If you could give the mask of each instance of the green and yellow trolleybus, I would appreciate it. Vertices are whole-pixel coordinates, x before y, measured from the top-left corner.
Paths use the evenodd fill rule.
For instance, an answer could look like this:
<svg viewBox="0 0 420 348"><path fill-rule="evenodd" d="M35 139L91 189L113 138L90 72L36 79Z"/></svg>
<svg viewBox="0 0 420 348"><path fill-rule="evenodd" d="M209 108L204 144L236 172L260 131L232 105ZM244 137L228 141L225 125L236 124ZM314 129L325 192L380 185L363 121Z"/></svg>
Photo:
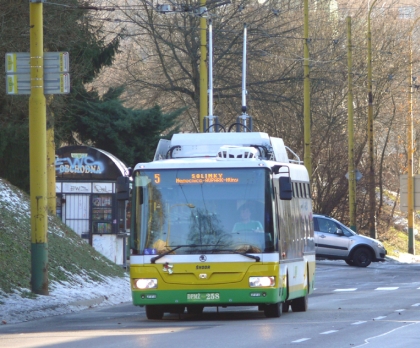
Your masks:
<svg viewBox="0 0 420 348"><path fill-rule="evenodd" d="M225 133L176 134L169 140L160 140L153 162L137 164L133 170L131 196L130 274L133 304L146 307L147 319L161 319L165 313L201 313L205 306L256 306L265 313L266 317L278 317L290 308L294 311L307 311L308 296L314 289L315 261L311 199L308 173L299 160L291 160L282 139L274 138L260 132Z"/></svg>

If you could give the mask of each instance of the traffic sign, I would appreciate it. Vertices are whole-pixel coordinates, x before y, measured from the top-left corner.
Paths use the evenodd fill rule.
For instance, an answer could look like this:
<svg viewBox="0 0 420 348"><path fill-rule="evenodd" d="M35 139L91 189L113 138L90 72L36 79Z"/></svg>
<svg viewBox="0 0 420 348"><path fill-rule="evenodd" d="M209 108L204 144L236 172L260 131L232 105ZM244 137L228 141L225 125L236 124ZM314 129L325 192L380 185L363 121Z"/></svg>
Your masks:
<svg viewBox="0 0 420 348"><path fill-rule="evenodd" d="M400 175L400 211L405 212L409 211L408 210L408 175L406 174L402 174L404 175ZM420 175L413 175L413 190L414 210L420 210Z"/></svg>
<svg viewBox="0 0 420 348"><path fill-rule="evenodd" d="M70 75L67 73L44 73L44 94L66 94L70 92ZM6 88L7 94L14 95L31 94L31 79L30 74L26 73L27 74L10 74L6 75Z"/></svg>
<svg viewBox="0 0 420 348"><path fill-rule="evenodd" d="M30 52L19 52L17 53L6 53L5 60L5 68L6 74L21 74L30 73L31 66L30 65ZM69 72L69 56L68 52L44 52L44 72L57 73L62 73Z"/></svg>

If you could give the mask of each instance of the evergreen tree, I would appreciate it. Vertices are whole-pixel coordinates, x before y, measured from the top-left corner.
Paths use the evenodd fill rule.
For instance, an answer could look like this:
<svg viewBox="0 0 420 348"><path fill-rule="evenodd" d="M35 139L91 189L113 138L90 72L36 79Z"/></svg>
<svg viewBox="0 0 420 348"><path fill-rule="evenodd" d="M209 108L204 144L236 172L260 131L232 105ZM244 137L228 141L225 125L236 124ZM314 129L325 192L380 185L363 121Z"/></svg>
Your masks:
<svg viewBox="0 0 420 348"><path fill-rule="evenodd" d="M163 114L159 106L144 110L138 110L125 107L120 95L125 91L123 87L110 89L101 98L96 91L86 92L71 104L71 119L74 120L73 130L76 137L68 139L70 144L83 143L110 152L129 166L133 166L139 162L152 161L159 139L164 138L163 134L167 133L165 137L169 137L180 129L175 120L183 112L183 108L170 113Z"/></svg>
<svg viewBox="0 0 420 348"><path fill-rule="evenodd" d="M44 51L69 51L70 60L71 94L47 96L47 128L54 127L57 148L64 144L86 143L110 152L128 164L151 159L159 137L168 128L176 129L175 120L182 110L163 115L158 106L144 111L125 108L120 98L123 88L111 90L101 98L96 91L87 91L84 84L92 82L104 66L110 66L118 50L121 34L114 32L110 38L99 21L92 20L92 12L77 9L78 0L69 0L65 7L52 4L44 4ZM5 93L5 83L0 85L0 177L7 179L13 184L29 192L29 161L28 96L10 96ZM4 18L0 26L0 54L3 58L6 52L29 52L29 3L11 2L7 0L0 0L0 7ZM0 60L0 76L4 76L4 59Z"/></svg>

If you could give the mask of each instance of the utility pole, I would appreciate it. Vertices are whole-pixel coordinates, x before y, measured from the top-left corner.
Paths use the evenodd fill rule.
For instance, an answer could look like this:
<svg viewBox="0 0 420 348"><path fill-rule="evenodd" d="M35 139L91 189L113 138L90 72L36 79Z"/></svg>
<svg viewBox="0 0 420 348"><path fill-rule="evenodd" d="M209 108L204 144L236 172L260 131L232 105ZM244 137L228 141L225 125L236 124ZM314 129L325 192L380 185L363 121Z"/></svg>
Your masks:
<svg viewBox="0 0 420 348"><path fill-rule="evenodd" d="M309 53L309 9L308 0L304 0L304 63L303 61L304 67L304 164L308 172L310 181L312 176L311 151L311 125L310 102L310 82Z"/></svg>
<svg viewBox="0 0 420 348"><path fill-rule="evenodd" d="M351 18L349 15L347 18L347 44L348 66L348 170L349 176L348 180L349 184L349 205L350 227L353 231L357 232L356 225L356 179L354 161L354 131L353 108L352 74L352 53L351 30Z"/></svg>
<svg viewBox="0 0 420 348"><path fill-rule="evenodd" d="M367 35L368 55L367 61L368 73L368 117L367 124L368 146L369 167L368 178L369 211L369 219L368 224L370 237L375 239L377 238L376 229L376 204L375 179L374 156L374 152L373 139L374 135L373 124L373 103L372 80L372 70L371 27L371 23L370 19L372 10L377 0L374 0L372 4L369 8L367 21L368 29Z"/></svg>
<svg viewBox="0 0 420 348"><path fill-rule="evenodd" d="M208 86L207 73L207 37L206 39L207 31L207 21L205 16L203 16L206 4L206 0L200 0L200 13L202 14L200 18L200 82L199 121L199 128L200 132L204 132L204 118L207 114L208 108L208 101L207 97L208 95L207 90Z"/></svg>
<svg viewBox="0 0 420 348"><path fill-rule="evenodd" d="M407 123L408 124L407 137L408 167L407 170L407 192L408 230L408 253L415 255L414 219L414 191L413 168L413 154L414 150L413 137L413 95L414 91L413 84L413 50L412 46L413 32L416 24L420 18L418 16L414 21L411 28L409 40L409 51L410 56L409 63L409 78L408 101L409 109Z"/></svg>
<svg viewBox="0 0 420 348"><path fill-rule="evenodd" d="M31 91L29 101L29 131L30 153L30 191L31 213L31 282L32 292L36 294L48 295L48 259L47 236L48 211L47 206L47 181L46 124L46 102L44 94L43 27L43 0L30 0L30 63Z"/></svg>

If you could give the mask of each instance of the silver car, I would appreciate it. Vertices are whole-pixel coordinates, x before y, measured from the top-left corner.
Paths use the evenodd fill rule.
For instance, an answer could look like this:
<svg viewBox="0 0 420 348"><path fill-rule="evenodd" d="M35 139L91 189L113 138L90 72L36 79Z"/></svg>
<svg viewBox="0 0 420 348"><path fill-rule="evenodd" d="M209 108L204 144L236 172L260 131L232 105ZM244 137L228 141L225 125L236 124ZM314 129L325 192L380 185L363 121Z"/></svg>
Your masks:
<svg viewBox="0 0 420 348"><path fill-rule="evenodd" d="M313 218L314 226L314 233L316 257L320 259L343 260L349 265L353 266L366 267L372 262L385 261L385 256L387 252L382 243L375 239L360 235L350 229L338 221L328 216L318 215L314 214Z"/></svg>

